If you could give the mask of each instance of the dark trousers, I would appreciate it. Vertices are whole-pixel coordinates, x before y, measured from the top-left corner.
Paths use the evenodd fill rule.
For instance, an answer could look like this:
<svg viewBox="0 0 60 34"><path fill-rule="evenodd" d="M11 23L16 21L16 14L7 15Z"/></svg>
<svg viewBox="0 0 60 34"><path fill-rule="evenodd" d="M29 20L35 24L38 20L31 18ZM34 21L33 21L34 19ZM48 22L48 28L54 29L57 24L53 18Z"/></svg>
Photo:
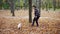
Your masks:
<svg viewBox="0 0 60 34"><path fill-rule="evenodd" d="M39 25L38 22L39 17L34 17L32 24L32 26L34 26L34 22L36 22L37 26Z"/></svg>

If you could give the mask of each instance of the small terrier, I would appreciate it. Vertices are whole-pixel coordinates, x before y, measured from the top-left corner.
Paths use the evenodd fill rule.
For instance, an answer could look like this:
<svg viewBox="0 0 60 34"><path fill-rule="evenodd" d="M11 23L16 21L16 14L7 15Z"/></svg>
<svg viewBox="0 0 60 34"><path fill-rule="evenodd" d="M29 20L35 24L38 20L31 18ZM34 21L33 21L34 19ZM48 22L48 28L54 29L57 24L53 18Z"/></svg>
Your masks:
<svg viewBox="0 0 60 34"><path fill-rule="evenodd" d="M22 25L20 22L18 25L18 29L21 29Z"/></svg>

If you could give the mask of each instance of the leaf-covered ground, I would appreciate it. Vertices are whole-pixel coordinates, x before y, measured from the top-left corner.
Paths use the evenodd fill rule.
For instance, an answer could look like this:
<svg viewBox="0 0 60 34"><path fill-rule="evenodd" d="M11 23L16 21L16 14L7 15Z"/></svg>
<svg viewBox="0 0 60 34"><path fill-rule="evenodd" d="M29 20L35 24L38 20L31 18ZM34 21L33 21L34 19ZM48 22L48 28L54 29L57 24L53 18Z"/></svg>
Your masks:
<svg viewBox="0 0 60 34"><path fill-rule="evenodd" d="M60 12L51 12L53 11L49 12L43 11L41 13L41 18L39 20L39 27L36 27L36 23L32 28L31 24L33 23L29 23L28 19L29 21L28 16L28 10L23 11L25 10L15 11L15 15L17 16L13 17L12 18L10 11L8 10L0 10L0 34L60 34L60 14L59 16ZM22 25L21 29L18 29L17 26L19 23L22 23Z"/></svg>

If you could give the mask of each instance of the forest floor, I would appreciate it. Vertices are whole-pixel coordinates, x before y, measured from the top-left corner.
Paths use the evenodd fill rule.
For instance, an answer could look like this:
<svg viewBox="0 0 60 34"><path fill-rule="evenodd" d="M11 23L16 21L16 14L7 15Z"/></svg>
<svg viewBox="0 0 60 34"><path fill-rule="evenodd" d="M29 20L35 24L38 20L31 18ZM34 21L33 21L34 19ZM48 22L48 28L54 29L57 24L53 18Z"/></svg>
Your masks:
<svg viewBox="0 0 60 34"><path fill-rule="evenodd" d="M28 17L29 13L28 10L17 10L19 11L15 10L15 17L13 17L11 12L9 11L11 10L0 10L0 34L60 34L60 12L58 10L54 11L53 10L49 10L49 12L44 10L41 10L41 16L39 20L39 27L36 27L36 23L32 28L31 24L33 23L29 23L29 17L28 19L29 15ZM22 25L21 29L18 29L17 26L19 23L22 23ZM34 12L32 12L32 17L34 17Z"/></svg>

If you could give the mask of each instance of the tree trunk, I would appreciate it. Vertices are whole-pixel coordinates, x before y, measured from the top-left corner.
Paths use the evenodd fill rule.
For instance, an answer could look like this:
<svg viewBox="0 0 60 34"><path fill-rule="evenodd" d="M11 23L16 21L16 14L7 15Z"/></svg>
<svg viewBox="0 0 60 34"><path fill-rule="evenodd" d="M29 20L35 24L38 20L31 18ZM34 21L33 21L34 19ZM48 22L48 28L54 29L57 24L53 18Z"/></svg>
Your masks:
<svg viewBox="0 0 60 34"><path fill-rule="evenodd" d="M2 9L2 4L3 0L0 0L0 9Z"/></svg>
<svg viewBox="0 0 60 34"><path fill-rule="evenodd" d="M56 0L53 0L53 6L55 12L56 9Z"/></svg>
<svg viewBox="0 0 60 34"><path fill-rule="evenodd" d="M59 4L60 1L58 0L58 9L59 7L60 9Z"/></svg>
<svg viewBox="0 0 60 34"><path fill-rule="evenodd" d="M39 0L39 11L41 17L41 0Z"/></svg>
<svg viewBox="0 0 60 34"><path fill-rule="evenodd" d="M14 2L16 1L13 0L7 0L10 6L10 11L11 9L12 16L15 16L14 12L15 6Z"/></svg>
<svg viewBox="0 0 60 34"><path fill-rule="evenodd" d="M39 14L41 12L41 8L40 10L41 6L41 0L36 0L36 6L39 10Z"/></svg>
<svg viewBox="0 0 60 34"><path fill-rule="evenodd" d="M14 11L15 7L14 4L14 0L9 1L11 2L10 5L11 9L10 7L12 15L13 16L15 16Z"/></svg>
<svg viewBox="0 0 60 34"><path fill-rule="evenodd" d="M29 0L29 22L32 23L32 0Z"/></svg>

